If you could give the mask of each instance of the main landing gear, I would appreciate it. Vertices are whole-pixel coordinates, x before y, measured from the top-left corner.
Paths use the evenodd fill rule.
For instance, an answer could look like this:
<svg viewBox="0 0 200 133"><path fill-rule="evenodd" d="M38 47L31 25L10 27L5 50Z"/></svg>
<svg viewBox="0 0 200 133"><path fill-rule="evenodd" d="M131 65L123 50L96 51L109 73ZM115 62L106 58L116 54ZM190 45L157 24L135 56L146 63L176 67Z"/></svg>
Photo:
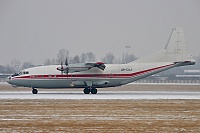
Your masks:
<svg viewBox="0 0 200 133"><path fill-rule="evenodd" d="M32 87L32 92L33 94L37 94L38 92L38 90L33 88Z"/></svg>
<svg viewBox="0 0 200 133"><path fill-rule="evenodd" d="M97 89L93 87L86 87L83 91L85 94L89 94L91 92L93 94L97 94Z"/></svg>

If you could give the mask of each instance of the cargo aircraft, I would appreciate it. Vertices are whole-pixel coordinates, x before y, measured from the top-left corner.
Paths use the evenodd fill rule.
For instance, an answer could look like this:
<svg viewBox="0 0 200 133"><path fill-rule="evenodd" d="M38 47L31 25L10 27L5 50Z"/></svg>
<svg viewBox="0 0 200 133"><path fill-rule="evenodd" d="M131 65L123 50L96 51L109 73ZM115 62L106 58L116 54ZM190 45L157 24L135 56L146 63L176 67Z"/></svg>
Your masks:
<svg viewBox="0 0 200 133"><path fill-rule="evenodd" d="M102 62L92 62L76 64L68 64L68 61L66 60L65 64L57 65L41 66L25 69L16 74L9 76L6 81L10 84L14 86L28 87L32 88L32 93L37 95L38 91L36 88L44 88L48 89L59 88L83 88L83 92L86 94L90 93L95 94L97 93L97 88L113 87L117 86L121 86L135 81L157 73L176 67L188 65L194 65L195 61L192 57L187 51L184 37L184 33L183 28L177 27L173 29L169 39L165 47L160 51L146 57L141 58L129 63L125 64L106 64Z"/></svg>

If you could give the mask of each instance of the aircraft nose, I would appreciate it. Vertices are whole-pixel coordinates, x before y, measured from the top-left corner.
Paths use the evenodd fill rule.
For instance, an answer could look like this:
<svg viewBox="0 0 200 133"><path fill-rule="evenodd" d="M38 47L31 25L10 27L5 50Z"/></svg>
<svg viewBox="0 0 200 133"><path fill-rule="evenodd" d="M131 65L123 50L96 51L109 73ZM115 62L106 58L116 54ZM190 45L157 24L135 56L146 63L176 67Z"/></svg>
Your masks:
<svg viewBox="0 0 200 133"><path fill-rule="evenodd" d="M11 76L10 76L6 78L6 82L10 84L11 78Z"/></svg>

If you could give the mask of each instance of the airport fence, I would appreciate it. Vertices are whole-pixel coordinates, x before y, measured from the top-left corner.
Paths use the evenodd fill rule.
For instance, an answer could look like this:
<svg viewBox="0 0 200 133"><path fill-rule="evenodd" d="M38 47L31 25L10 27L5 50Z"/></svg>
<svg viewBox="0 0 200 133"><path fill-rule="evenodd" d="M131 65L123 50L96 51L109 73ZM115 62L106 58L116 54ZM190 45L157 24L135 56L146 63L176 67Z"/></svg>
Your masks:
<svg viewBox="0 0 200 133"><path fill-rule="evenodd" d="M200 80L162 80L148 79L142 79L134 82L135 83L174 83L189 84L200 84Z"/></svg>

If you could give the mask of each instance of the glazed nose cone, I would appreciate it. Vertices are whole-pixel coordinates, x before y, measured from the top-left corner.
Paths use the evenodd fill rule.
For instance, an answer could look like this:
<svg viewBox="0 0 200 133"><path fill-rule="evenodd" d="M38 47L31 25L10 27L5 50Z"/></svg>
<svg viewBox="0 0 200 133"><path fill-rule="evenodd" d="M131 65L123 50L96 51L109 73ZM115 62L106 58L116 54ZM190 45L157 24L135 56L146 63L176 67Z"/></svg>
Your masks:
<svg viewBox="0 0 200 133"><path fill-rule="evenodd" d="M6 78L6 82L10 84L11 84L11 76L10 76Z"/></svg>

